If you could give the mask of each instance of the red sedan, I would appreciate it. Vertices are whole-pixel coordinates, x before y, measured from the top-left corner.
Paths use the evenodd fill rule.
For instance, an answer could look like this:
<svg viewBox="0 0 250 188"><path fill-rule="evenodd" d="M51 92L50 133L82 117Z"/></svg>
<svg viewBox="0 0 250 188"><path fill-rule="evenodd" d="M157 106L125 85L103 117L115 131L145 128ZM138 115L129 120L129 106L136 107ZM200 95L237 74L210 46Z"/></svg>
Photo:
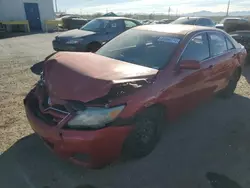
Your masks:
<svg viewBox="0 0 250 188"><path fill-rule="evenodd" d="M78 164L93 168L101 167L114 161L122 155L129 157L142 157L148 154L154 149L166 123L193 108L198 104L215 95L226 98L232 96L242 71L246 54L246 49L223 31L211 28L183 25L170 25L156 25L140 26L126 31L106 44L95 53L59 52L46 61L41 78L33 89L29 92L24 101L27 117L33 129L53 151L64 157L69 159Z"/></svg>

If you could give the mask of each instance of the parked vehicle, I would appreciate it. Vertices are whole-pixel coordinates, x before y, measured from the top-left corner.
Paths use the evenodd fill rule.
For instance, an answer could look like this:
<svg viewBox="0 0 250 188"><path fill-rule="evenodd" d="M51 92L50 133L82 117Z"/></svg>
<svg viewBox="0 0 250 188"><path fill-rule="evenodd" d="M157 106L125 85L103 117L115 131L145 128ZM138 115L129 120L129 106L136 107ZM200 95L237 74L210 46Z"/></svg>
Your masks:
<svg viewBox="0 0 250 188"><path fill-rule="evenodd" d="M143 20L141 23L144 25L154 24L155 20Z"/></svg>
<svg viewBox="0 0 250 188"><path fill-rule="evenodd" d="M70 30L79 28L86 24L89 21L85 19L84 19L79 16L75 15L66 15L60 18L57 19L62 21L61 25L60 23L59 26L60 28L61 26L61 28Z"/></svg>
<svg viewBox="0 0 250 188"><path fill-rule="evenodd" d="M243 45L246 49L248 54L246 63L250 64L248 63L250 63L249 59L250 61L249 53L250 55L250 30L240 30L242 31L237 31L229 33L231 36L232 37L239 43Z"/></svg>
<svg viewBox="0 0 250 188"><path fill-rule="evenodd" d="M102 44L112 39L116 36L128 29L132 28L139 25L143 25L139 21L123 17L103 17L92 20L85 25L79 29L77 29L65 32L56 37L53 41L53 47L55 51L69 51L94 52L100 48Z"/></svg>
<svg viewBox="0 0 250 188"><path fill-rule="evenodd" d="M163 20L159 20L154 23L158 24L168 24L174 21L175 20L167 19L161 19Z"/></svg>
<svg viewBox="0 0 250 188"><path fill-rule="evenodd" d="M43 73L40 80L25 98L24 103L27 116L32 128L52 150L78 164L93 168L97 168L110 163L117 159L122 155L129 157L143 157L150 153L155 147L164 127L171 121L177 118L182 114L189 111L204 101L215 95L226 98L231 97L239 80L246 55L246 50L229 35L223 31L212 28L208 28L185 25L167 24L163 25L144 25L128 30L107 43L95 53L60 52L49 58L45 64Z"/></svg>
<svg viewBox="0 0 250 188"><path fill-rule="evenodd" d="M236 41L244 46L249 53L250 51L250 30L239 30L241 31L237 31L229 33Z"/></svg>
<svg viewBox="0 0 250 188"><path fill-rule="evenodd" d="M232 30L236 31L233 29L229 29L231 28L226 29L225 26L227 27L231 27L231 25L236 25L235 27L237 28L237 25L245 25L248 24L248 19L237 17L227 17L222 20L221 21L218 25L217 23L215 27L219 29L226 30L224 31L231 32ZM231 31L228 31L229 30Z"/></svg>
<svg viewBox="0 0 250 188"><path fill-rule="evenodd" d="M204 26L211 27L215 27L215 23L209 18L201 17L181 17L177 19L174 21L170 23L173 24L180 24L191 25Z"/></svg>

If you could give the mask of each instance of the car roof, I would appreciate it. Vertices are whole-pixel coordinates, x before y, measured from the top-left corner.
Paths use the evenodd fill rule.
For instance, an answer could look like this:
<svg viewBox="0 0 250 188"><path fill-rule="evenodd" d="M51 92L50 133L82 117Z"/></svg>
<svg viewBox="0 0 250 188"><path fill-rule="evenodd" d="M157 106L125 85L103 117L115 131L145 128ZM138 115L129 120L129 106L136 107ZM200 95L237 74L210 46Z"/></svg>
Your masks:
<svg viewBox="0 0 250 188"><path fill-rule="evenodd" d="M174 24L155 24L151 25L146 25L138 26L135 28L133 29L143 30L147 30L157 32L161 32L170 34L185 35L186 35L191 32L200 31L222 31L220 30L215 28L200 26L192 25Z"/></svg>

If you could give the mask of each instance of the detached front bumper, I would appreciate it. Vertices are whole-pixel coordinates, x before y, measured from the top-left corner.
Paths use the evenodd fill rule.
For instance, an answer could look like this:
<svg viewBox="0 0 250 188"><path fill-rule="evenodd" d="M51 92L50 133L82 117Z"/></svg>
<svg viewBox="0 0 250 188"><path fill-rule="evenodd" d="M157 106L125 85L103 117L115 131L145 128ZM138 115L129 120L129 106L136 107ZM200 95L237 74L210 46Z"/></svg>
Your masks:
<svg viewBox="0 0 250 188"><path fill-rule="evenodd" d="M30 96L33 94L28 94L24 101L25 108L27 117L30 124L33 130L43 139L47 146L62 157L69 159L75 163L91 168L98 168L110 163L119 158L121 153L123 144L126 138L133 128L130 126L112 127L108 127L98 130L91 131L87 131L65 130L59 126L51 125L46 123L35 114L32 103L34 102Z"/></svg>

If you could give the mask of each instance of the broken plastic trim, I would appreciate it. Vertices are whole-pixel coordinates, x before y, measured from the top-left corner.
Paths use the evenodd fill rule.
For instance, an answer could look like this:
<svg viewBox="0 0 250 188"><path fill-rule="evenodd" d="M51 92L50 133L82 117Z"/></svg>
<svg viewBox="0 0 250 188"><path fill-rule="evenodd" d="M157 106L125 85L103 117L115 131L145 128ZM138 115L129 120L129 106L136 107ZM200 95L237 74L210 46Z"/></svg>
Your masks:
<svg viewBox="0 0 250 188"><path fill-rule="evenodd" d="M95 99L85 104L90 105L96 105L101 104L106 105L110 103L113 100L117 98L126 96L132 94L142 88L151 83L149 80L143 79L139 79L132 82L125 82L119 83L119 81L116 82L114 81L115 84L113 86L110 90L108 94L103 97Z"/></svg>

